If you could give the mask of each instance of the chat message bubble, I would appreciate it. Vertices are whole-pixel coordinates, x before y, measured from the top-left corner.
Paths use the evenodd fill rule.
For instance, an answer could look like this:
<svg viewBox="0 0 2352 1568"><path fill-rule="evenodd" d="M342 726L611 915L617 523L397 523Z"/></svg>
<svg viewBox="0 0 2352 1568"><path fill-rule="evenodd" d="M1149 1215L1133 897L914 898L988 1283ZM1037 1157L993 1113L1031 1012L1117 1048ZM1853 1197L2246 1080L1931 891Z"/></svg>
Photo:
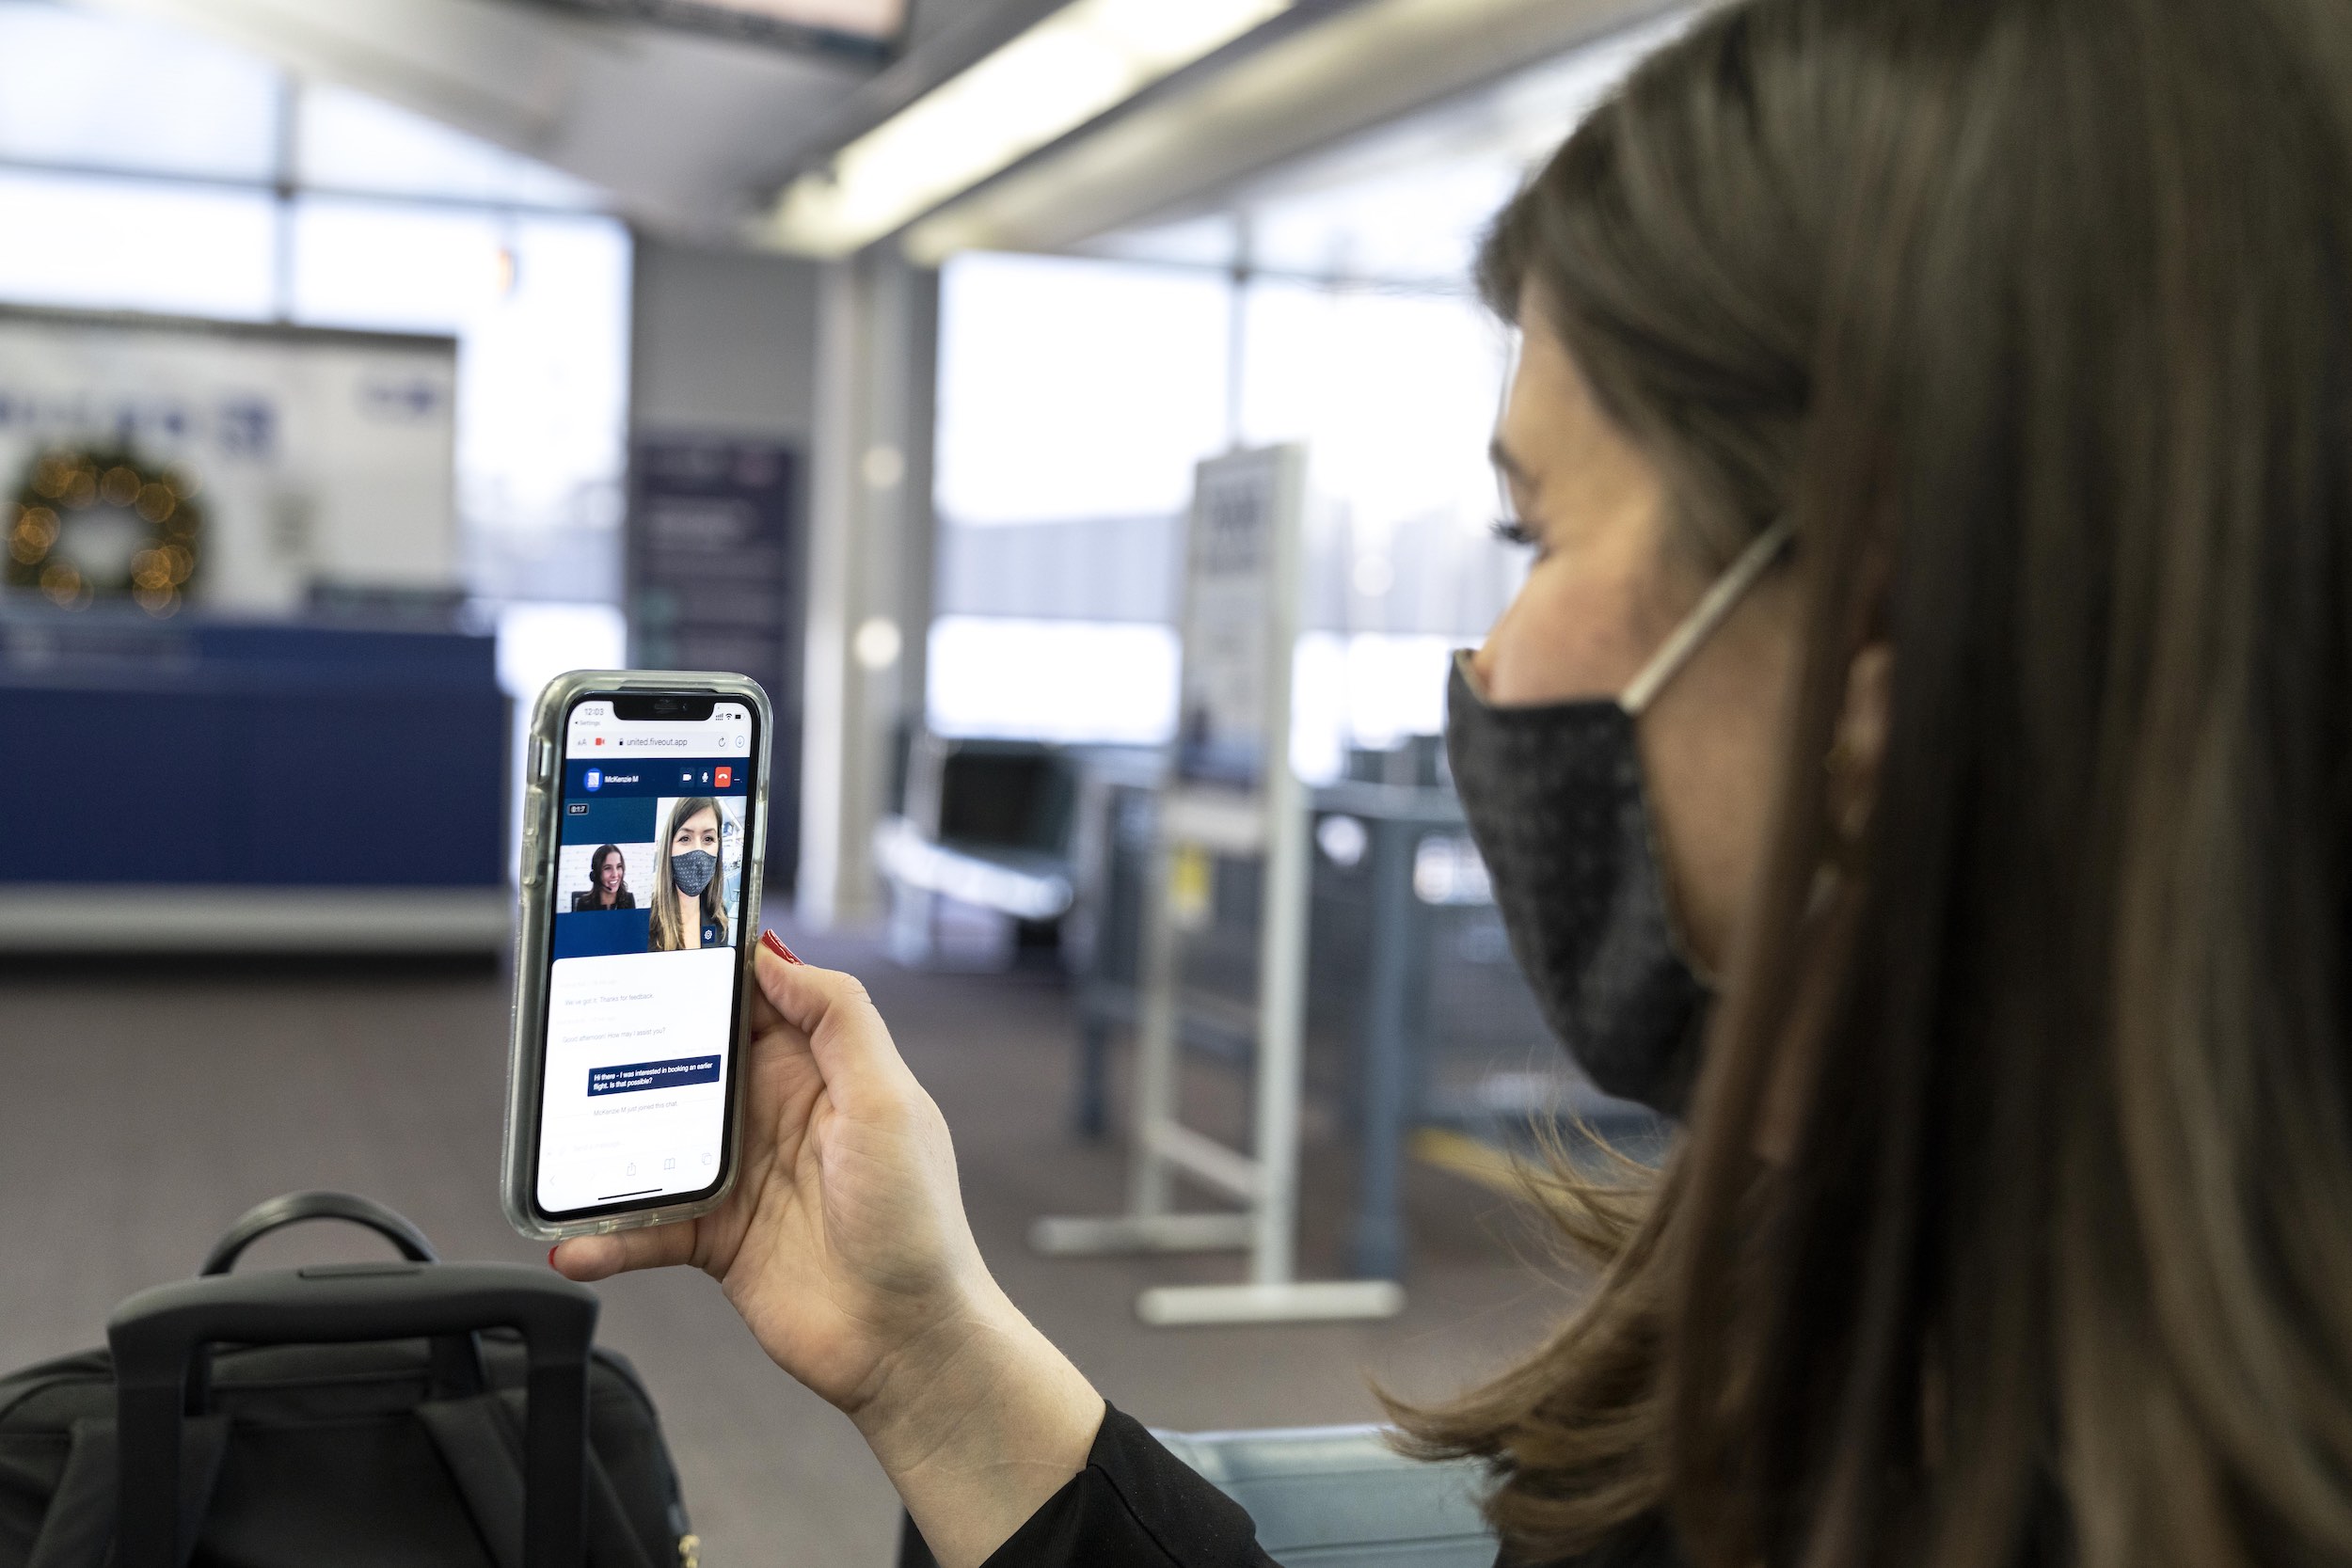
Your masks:
<svg viewBox="0 0 2352 1568"><path fill-rule="evenodd" d="M589 1069L587 1076L587 1092L591 1097L675 1087L688 1085L717 1082L720 1076L720 1056L714 1054Z"/></svg>

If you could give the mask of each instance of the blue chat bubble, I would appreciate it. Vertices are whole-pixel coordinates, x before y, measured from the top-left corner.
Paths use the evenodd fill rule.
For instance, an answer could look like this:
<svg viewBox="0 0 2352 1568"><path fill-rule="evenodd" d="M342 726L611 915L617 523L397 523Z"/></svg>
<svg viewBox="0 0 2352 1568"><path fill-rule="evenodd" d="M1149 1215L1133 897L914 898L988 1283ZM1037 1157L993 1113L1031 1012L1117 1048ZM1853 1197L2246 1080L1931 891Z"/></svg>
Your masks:
<svg viewBox="0 0 2352 1568"><path fill-rule="evenodd" d="M612 1067L590 1068L587 1089L590 1097L678 1087L690 1085L717 1082L720 1076L720 1056L715 1054Z"/></svg>

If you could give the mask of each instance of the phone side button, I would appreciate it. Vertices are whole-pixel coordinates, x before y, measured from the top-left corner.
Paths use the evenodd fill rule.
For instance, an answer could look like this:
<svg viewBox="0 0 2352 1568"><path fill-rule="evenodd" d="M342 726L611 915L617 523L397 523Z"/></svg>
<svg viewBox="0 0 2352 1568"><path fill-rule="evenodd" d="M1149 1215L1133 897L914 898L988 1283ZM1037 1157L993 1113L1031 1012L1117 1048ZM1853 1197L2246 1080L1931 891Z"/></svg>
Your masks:
<svg viewBox="0 0 2352 1568"><path fill-rule="evenodd" d="M535 785L527 788L524 805L524 824L521 841L522 882L525 887L537 886L542 879L539 848L541 832L540 817L545 793Z"/></svg>

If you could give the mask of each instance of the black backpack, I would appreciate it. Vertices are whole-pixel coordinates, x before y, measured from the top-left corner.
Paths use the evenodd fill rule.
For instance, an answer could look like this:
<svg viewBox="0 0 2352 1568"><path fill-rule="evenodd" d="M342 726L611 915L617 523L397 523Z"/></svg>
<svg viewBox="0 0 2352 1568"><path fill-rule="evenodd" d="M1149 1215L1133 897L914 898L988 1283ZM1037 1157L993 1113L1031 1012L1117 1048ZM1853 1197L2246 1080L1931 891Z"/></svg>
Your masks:
<svg viewBox="0 0 2352 1568"><path fill-rule="evenodd" d="M694 1568L698 1549L651 1400L625 1358L591 1345L598 1303L594 1293L542 1268L438 1262L426 1238L398 1214L349 1194L302 1192L251 1210L216 1244L198 1278L144 1291L120 1304L108 1323L109 1347L50 1361L0 1380L0 1568L310 1568L328 1562L369 1568ZM230 1274L236 1256L253 1240L288 1223L323 1216L354 1221L391 1238L406 1260Z"/></svg>

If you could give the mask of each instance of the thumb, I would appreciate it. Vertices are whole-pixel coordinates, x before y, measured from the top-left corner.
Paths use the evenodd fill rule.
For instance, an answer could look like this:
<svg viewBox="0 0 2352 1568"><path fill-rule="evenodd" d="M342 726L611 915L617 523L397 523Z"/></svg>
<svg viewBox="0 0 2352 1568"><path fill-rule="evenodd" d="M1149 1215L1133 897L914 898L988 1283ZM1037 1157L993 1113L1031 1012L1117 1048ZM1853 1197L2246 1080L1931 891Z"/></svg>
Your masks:
<svg viewBox="0 0 2352 1568"><path fill-rule="evenodd" d="M548 1262L557 1272L578 1282L593 1282L625 1272L679 1265L693 1261L698 1227L694 1223L681 1223L568 1239L550 1249Z"/></svg>
<svg viewBox="0 0 2352 1568"><path fill-rule="evenodd" d="M763 940L755 954L755 974L762 993L787 1023L805 1036L819 1071L837 1101L863 1088L877 1091L893 1089L911 1077L865 987L852 975L778 957L777 947Z"/></svg>

